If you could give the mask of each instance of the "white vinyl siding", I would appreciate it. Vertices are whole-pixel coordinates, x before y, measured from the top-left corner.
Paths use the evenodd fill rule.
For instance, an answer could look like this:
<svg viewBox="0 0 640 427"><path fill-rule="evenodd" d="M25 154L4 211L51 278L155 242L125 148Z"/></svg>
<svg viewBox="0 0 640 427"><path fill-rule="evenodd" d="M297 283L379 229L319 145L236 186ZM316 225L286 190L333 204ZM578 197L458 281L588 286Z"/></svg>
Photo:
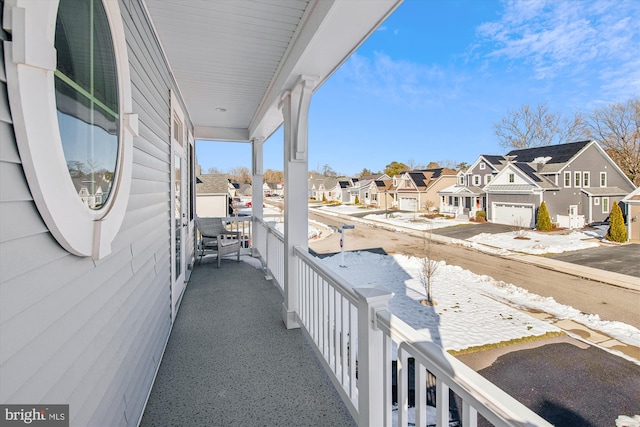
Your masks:
<svg viewBox="0 0 640 427"><path fill-rule="evenodd" d="M25 180L17 150L8 112L6 86L0 72L0 190L0 223L2 254L0 261L2 296L1 323L3 348L1 401L5 403L56 402L60 399L71 406L71 425L137 425L170 329L170 220L169 199L170 179L169 90L174 88L169 68L164 61L141 3L124 1L120 4L129 50L134 112L139 114L139 137L134 139L131 190L123 223L112 245L112 253L100 261L74 256L62 248L51 235L38 213ZM4 55L0 55L0 68L4 69Z"/></svg>

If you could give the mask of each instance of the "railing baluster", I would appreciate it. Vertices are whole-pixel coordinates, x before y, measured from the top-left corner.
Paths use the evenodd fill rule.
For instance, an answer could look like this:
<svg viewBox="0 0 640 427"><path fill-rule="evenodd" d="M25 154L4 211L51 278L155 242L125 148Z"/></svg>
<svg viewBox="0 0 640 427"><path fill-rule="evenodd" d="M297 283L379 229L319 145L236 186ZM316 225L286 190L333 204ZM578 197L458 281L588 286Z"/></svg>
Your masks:
<svg viewBox="0 0 640 427"><path fill-rule="evenodd" d="M438 376L436 379L436 427L447 427L449 424L449 389L448 385L443 382Z"/></svg>
<svg viewBox="0 0 640 427"><path fill-rule="evenodd" d="M356 366L356 347L355 343L357 342L357 323L358 319L357 314L357 307L353 304L349 304L349 310L350 324L349 328L350 332L349 346L350 350L349 358L350 362L349 370L350 384L351 389L350 396L353 400L357 401L357 389Z"/></svg>
<svg viewBox="0 0 640 427"><path fill-rule="evenodd" d="M465 399L462 403L462 427L477 427L477 410L471 406Z"/></svg>
<svg viewBox="0 0 640 427"><path fill-rule="evenodd" d="M343 386L348 385L348 372L349 362L348 358L349 332L349 311L349 303L343 296L342 301L342 337L341 335L342 345L341 349L342 353L341 359L342 367L342 374L341 381ZM344 390L348 392L348 387Z"/></svg>
<svg viewBox="0 0 640 427"><path fill-rule="evenodd" d="M407 427L408 421L408 354L403 348L399 347L398 349L397 366L397 373L396 377L397 389L398 413L398 427Z"/></svg>
<svg viewBox="0 0 640 427"><path fill-rule="evenodd" d="M384 387L383 393L384 411L384 426L392 426L392 351L392 341L390 337L385 334L383 340L384 344L383 353L383 359L384 371L383 375Z"/></svg>
<svg viewBox="0 0 640 427"><path fill-rule="evenodd" d="M426 368L416 360L414 363L414 378L415 400L415 418L416 426L427 426L426 390Z"/></svg>

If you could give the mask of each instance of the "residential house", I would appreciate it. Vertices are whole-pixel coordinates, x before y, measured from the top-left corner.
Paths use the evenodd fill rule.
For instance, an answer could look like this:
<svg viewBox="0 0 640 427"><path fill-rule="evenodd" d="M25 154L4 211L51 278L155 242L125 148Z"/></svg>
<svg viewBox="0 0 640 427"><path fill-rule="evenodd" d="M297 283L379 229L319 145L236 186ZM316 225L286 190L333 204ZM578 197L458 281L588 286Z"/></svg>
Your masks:
<svg viewBox="0 0 640 427"><path fill-rule="evenodd" d="M399 209L407 211L430 210L439 205L440 198L437 192L456 183L457 178L456 171L446 168L434 168L432 169L414 170L405 172L395 176L393 180L395 188L394 191L395 201Z"/></svg>
<svg viewBox="0 0 640 427"><path fill-rule="evenodd" d="M386 179L376 179L374 182L376 187L371 190L372 194L371 198L372 204L374 204L379 208L389 209L394 206L393 204L394 202L393 183L392 179L385 175Z"/></svg>
<svg viewBox="0 0 640 427"><path fill-rule="evenodd" d="M252 254L267 263L282 291L281 319L287 329L304 328L304 337L311 337L308 312L334 312L318 300L309 300L310 274L321 273L334 298L352 315L350 321L332 323L334 327L348 326L352 332L341 335L342 350L318 358L357 425L391 424L389 368L382 355L391 353L391 338L410 335L403 348L418 356L421 364L433 359L441 389L438 404L447 409L448 387L464 391L467 418L478 412L499 424L515 419L534 424L545 422L485 381L437 347L420 346L420 334L389 315L383 304L391 297L377 289L340 286L308 252L308 215L305 183L308 171L308 109L312 95L400 3L395 0L368 2L311 0L296 2L191 2L148 0L76 0L44 1L3 1L2 54L0 58L0 273L0 401L4 404L70 404L70 426L138 426L186 287L195 265L195 142L232 141L252 144ZM262 220L262 143L284 124L285 193L283 233L277 232ZM101 187L104 205L85 205L72 181L71 161L103 167L107 178L113 173L113 185ZM101 142L95 157L66 159L65 155L87 152L89 140L68 129L81 129ZM211 323L203 334L227 333ZM317 318L325 332L333 326ZM333 339L324 348L336 348ZM81 42L96 40L89 48ZM357 333L358 361L354 340ZM220 369L213 360L210 369Z"/></svg>
<svg viewBox="0 0 640 427"><path fill-rule="evenodd" d="M534 227L538 208L544 200L552 221L560 227L569 228L579 228L588 223L604 221L608 218L611 204L620 200L636 187L595 141L580 141L571 143L517 150L513 150L504 156L481 156L465 174L465 189L459 184L441 193L443 209L448 209L451 205L449 197L456 191L463 197L474 200L478 209L483 207L483 195L488 220L502 224ZM481 192L477 184L483 184ZM465 201L465 209L469 206Z"/></svg>
<svg viewBox="0 0 640 427"><path fill-rule="evenodd" d="M342 202L342 188L339 181L336 177L325 177L318 182L317 200L328 201L338 201Z"/></svg>
<svg viewBox="0 0 640 427"><path fill-rule="evenodd" d="M284 183L280 182L271 182L267 183L263 183L263 192L264 196L270 197L275 196L280 196L280 197L284 195Z"/></svg>
<svg viewBox="0 0 640 427"><path fill-rule="evenodd" d="M349 203L356 203L356 195L359 203L366 205L378 205L378 185L376 181L390 180L389 176L385 174L378 174L376 175L362 176L355 180L348 192L349 194Z"/></svg>
<svg viewBox="0 0 640 427"><path fill-rule="evenodd" d="M439 212L446 214L452 214L456 217L475 217L477 211L486 211L486 194L483 189L491 180L503 167L504 160L504 156L488 155L481 155L471 166L457 173L456 183L439 191Z"/></svg>
<svg viewBox="0 0 640 427"><path fill-rule="evenodd" d="M252 186L251 184L245 183L241 183L237 191L239 196L251 196L253 191Z"/></svg>
<svg viewBox="0 0 640 427"><path fill-rule="evenodd" d="M316 200L321 200L321 195L318 194L319 185L324 179L324 175L316 172L310 172L308 175L308 182L307 180L308 188L308 198L312 198Z"/></svg>
<svg viewBox="0 0 640 427"><path fill-rule="evenodd" d="M638 187L622 199L623 211L626 222L629 240L636 242L640 241L640 187Z"/></svg>
<svg viewBox="0 0 640 427"><path fill-rule="evenodd" d="M340 193L339 200L343 203L347 203L350 199L350 190L358 180L356 178L340 177L338 179L338 183L340 187Z"/></svg>
<svg viewBox="0 0 640 427"><path fill-rule="evenodd" d="M230 194L230 184L226 174L204 174L196 176L196 200L195 204L196 210L197 217L226 217L228 214L228 209Z"/></svg>

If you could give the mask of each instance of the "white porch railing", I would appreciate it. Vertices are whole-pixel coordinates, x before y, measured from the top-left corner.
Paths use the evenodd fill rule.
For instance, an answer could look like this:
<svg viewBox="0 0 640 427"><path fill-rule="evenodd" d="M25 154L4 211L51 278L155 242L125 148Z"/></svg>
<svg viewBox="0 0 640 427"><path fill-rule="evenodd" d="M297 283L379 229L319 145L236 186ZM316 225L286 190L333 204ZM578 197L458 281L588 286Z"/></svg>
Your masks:
<svg viewBox="0 0 640 427"><path fill-rule="evenodd" d="M378 289L368 288L354 288L338 275L322 266L305 248L296 247L293 254L298 272L292 284L298 287L298 322L309 338L324 367L353 417L359 425L394 425L392 394L392 358L393 342L397 350L397 426L403 427L408 425L408 358L415 358L415 417L417 426L434 425L440 427L450 426L449 390L453 390L462 402L460 421L462 426L476 426L478 412L496 426L550 426L549 423L429 340L426 335L416 330L388 311L388 301L393 294ZM266 244L258 241L254 244L281 290L284 282L284 240L282 234L270 227L263 220L258 220L260 227L254 227L256 241L266 238ZM435 393L435 419L427 419L427 393ZM433 376L436 384L433 391Z"/></svg>
<svg viewBox="0 0 640 427"><path fill-rule="evenodd" d="M255 235L256 239L253 246L259 251L259 255L262 259L267 271L267 278L274 280L282 292L284 289L284 256L285 252L284 247L284 237L282 233L272 227L261 218L256 218L257 225L254 230L257 234Z"/></svg>

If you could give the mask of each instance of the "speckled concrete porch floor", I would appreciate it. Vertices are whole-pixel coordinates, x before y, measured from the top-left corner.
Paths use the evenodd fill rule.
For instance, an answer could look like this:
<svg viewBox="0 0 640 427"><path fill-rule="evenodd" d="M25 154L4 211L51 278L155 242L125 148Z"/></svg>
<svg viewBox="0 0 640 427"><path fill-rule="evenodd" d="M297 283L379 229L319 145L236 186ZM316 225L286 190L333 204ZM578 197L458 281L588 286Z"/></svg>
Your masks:
<svg viewBox="0 0 640 427"><path fill-rule="evenodd" d="M193 270L140 426L347 426L356 425L300 330L286 330L281 318L282 296L272 283L264 279L262 272L246 263L223 259L221 268L217 270L214 258L210 257Z"/></svg>

